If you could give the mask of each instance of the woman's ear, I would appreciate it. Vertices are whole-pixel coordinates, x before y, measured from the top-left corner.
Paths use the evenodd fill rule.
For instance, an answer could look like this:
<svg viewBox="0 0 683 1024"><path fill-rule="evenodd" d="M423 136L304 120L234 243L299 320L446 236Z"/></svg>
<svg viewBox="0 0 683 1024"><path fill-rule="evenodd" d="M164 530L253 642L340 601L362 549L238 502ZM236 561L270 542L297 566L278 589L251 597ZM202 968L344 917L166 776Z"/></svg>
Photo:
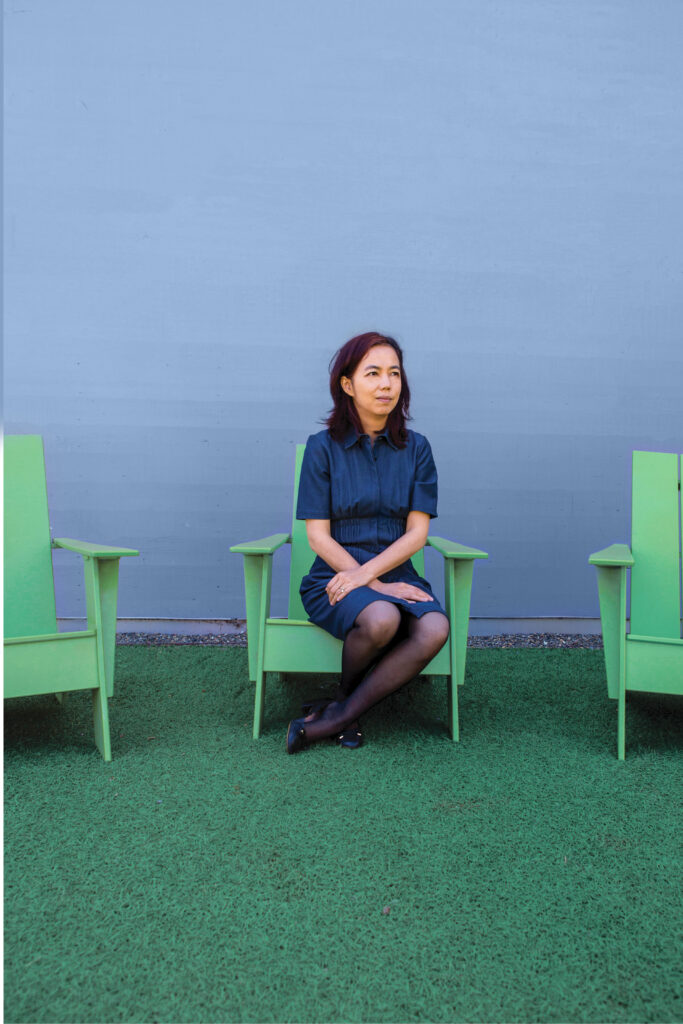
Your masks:
<svg viewBox="0 0 683 1024"><path fill-rule="evenodd" d="M340 379L340 384L343 391L348 395L352 397L353 390L351 381L348 377L342 376Z"/></svg>

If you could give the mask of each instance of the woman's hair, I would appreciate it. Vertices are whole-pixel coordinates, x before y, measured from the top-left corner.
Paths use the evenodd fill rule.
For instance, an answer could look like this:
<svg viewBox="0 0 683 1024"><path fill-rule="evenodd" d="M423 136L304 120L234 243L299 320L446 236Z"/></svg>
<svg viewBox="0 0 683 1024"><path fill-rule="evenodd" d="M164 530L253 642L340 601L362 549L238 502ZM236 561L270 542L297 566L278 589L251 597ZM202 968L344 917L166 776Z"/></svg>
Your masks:
<svg viewBox="0 0 683 1024"><path fill-rule="evenodd" d="M330 390L334 405L325 422L333 439L342 442L353 427L360 434L363 429L352 398L343 391L341 384L341 377L351 377L361 361L370 349L378 345L390 345L397 354L401 377L401 392L397 404L387 418L387 431L393 443L400 448L405 448L407 441L406 421L410 419L409 409L410 399L410 391L403 365L403 355L400 345L392 338L373 331L356 336L348 341L337 351L330 364Z"/></svg>

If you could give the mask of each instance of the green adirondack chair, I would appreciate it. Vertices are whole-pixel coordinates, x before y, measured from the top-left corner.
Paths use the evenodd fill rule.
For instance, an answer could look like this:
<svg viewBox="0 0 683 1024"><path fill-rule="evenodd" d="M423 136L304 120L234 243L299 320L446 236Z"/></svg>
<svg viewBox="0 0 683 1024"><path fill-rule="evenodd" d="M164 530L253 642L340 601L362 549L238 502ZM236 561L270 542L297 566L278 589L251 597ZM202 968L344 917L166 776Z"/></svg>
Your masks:
<svg viewBox="0 0 683 1024"><path fill-rule="evenodd" d="M308 621L299 593L300 581L309 570L315 556L307 542L305 522L295 519L299 481L305 446L301 443L296 450L292 531L232 546L229 551L244 555L248 645L249 677L256 685L253 736L256 740L260 735L264 716L266 673L340 673L342 642ZM451 627L449 641L423 671L426 676L447 676L449 699L449 732L454 741L459 740L457 685L462 685L464 681L470 602L474 560L489 558L485 552L431 535L427 543L444 557L445 608L448 613ZM270 607L273 553L288 542L292 544L288 612L287 619L270 618ZM424 553L420 552L411 559L418 573L424 576Z"/></svg>
<svg viewBox="0 0 683 1024"><path fill-rule="evenodd" d="M42 437L36 435L6 436L4 443L4 647L4 697L12 698L54 693L61 699L67 691L92 690L95 741L105 761L112 760L107 700L113 693L117 593L119 557L139 554L136 550L98 545L64 538L51 541L50 534ZM84 561L87 616L87 630L58 633L56 613L51 548L64 548L80 554Z"/></svg>
<svg viewBox="0 0 683 1024"><path fill-rule="evenodd" d="M589 562L597 567L599 598L609 698L618 699L618 759L624 759L626 690L668 694L683 694L683 640L681 636L681 581L680 456L676 454L634 451L632 475L632 545L616 544L590 555ZM626 571L631 568L630 605L630 633L626 631L627 618Z"/></svg>

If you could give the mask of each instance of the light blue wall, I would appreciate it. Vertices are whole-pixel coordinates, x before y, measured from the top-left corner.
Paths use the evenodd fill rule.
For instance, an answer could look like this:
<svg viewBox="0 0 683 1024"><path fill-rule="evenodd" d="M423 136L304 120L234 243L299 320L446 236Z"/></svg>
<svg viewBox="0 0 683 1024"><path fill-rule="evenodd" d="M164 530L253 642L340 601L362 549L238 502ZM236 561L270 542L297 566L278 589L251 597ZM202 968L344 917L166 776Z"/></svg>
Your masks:
<svg viewBox="0 0 683 1024"><path fill-rule="evenodd" d="M491 562L478 566L472 612L481 616L596 615L597 602L587 554L628 534L631 449L683 449L683 129L683 3L628 0L426 0L188 2L176 0L33 0L6 4L6 431L45 435L54 533L140 547L143 557L123 567L119 610L122 616L234 618L243 614L241 566L228 544L288 528L293 445L314 430L328 407L326 370L332 350L353 334L370 328L393 333L404 343L414 399L414 427L430 436L442 478L438 532L491 551ZM59 611L66 616L81 612L80 568L59 555ZM284 610L284 579L276 586L274 610Z"/></svg>

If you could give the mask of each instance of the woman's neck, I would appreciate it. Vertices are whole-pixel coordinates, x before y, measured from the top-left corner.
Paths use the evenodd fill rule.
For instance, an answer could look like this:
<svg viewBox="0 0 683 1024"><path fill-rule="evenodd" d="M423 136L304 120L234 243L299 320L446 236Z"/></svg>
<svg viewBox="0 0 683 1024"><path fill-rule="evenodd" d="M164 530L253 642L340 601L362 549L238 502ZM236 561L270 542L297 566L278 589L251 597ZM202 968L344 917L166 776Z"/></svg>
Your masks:
<svg viewBox="0 0 683 1024"><path fill-rule="evenodd" d="M359 417L361 424L362 432L368 435L373 443L376 438L385 431L388 417L380 418L371 420L367 418Z"/></svg>

